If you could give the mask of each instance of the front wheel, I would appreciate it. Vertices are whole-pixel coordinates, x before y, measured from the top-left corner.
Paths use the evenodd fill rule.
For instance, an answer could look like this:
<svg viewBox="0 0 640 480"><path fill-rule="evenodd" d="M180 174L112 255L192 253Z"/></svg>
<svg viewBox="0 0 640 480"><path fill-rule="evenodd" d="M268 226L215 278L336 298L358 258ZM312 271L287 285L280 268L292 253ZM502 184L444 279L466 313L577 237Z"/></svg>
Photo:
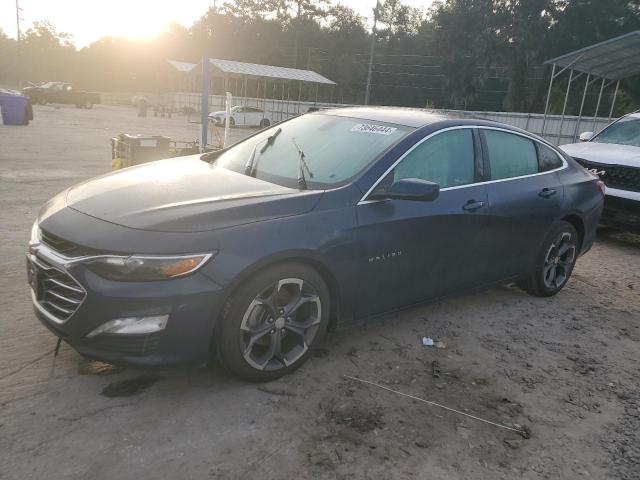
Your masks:
<svg viewBox="0 0 640 480"><path fill-rule="evenodd" d="M271 125L269 119L262 119L260 123L260 127L265 128Z"/></svg>
<svg viewBox="0 0 640 480"><path fill-rule="evenodd" d="M574 227L569 222L559 221L551 230L537 256L533 271L530 276L519 283L520 288L535 296L545 297L552 296L559 292L566 284L571 275L577 259L580 240Z"/></svg>
<svg viewBox="0 0 640 480"><path fill-rule="evenodd" d="M315 270L302 264L290 263L271 267L255 275L235 293L227 304L216 332L218 354L222 363L232 373L247 380L260 382L276 379L300 367L308 358L313 348L323 337L329 320L330 298L328 289L322 278Z"/></svg>

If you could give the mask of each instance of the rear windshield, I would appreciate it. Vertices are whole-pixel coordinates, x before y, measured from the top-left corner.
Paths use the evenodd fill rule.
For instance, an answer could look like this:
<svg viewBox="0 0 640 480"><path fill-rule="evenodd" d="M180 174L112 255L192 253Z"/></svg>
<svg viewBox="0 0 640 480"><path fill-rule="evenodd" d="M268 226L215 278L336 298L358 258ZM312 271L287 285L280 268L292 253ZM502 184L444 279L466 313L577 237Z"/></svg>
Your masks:
<svg viewBox="0 0 640 480"><path fill-rule="evenodd" d="M313 113L301 116L267 129L232 147L215 160L217 166L252 176L267 181L289 187L305 189L321 189L334 188L344 184L361 172L378 157L414 129L409 127L353 118Z"/></svg>
<svg viewBox="0 0 640 480"><path fill-rule="evenodd" d="M610 125L601 132L592 140L593 142L602 143L626 145L640 147L640 118L626 117Z"/></svg>

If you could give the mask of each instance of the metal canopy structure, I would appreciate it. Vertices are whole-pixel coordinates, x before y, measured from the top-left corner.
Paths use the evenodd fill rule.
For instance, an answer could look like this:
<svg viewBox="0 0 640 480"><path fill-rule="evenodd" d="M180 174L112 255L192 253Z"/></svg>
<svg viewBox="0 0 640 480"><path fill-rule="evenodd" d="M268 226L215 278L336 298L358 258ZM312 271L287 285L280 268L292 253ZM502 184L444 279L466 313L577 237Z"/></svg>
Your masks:
<svg viewBox="0 0 640 480"><path fill-rule="evenodd" d="M574 142L577 136L586 97L589 86L599 81L600 86L593 124L595 128L597 118L604 90L615 83L615 88L609 114L609 121L612 118L616 99L619 88L620 80L640 74L640 31L635 31L563 55L546 61L545 63L553 66L545 106L542 130L542 134L544 135L553 83L556 78L565 72L569 71L569 78L565 95L558 136L559 141L561 134L568 100L572 84L585 74L586 79L575 131L573 136Z"/></svg>
<svg viewBox="0 0 640 480"><path fill-rule="evenodd" d="M255 98L261 99L266 109L267 96L273 99L273 107L275 111L276 98L280 97L281 104L286 103L286 114L280 111L281 117L290 116L289 107L292 100L292 85L297 84L297 109L301 101L304 83L315 86L315 103L318 103L319 87L323 86L334 87L336 83L315 71L292 68L210 58L197 64L173 60L167 60L168 64L185 78L195 81L198 76L204 76L205 70L208 78L208 90L213 90L214 83L224 92L232 91L235 96L247 101L249 90L255 91ZM214 78L221 78L223 82L215 82ZM209 65L209 68L204 69L202 65ZM331 87L331 96L334 91Z"/></svg>
<svg viewBox="0 0 640 480"><path fill-rule="evenodd" d="M198 64L191 63L172 60L167 60L168 63L172 66L178 71L180 72L187 73L191 72L197 65Z"/></svg>
<svg viewBox="0 0 640 480"><path fill-rule="evenodd" d="M313 71L283 67L257 64L217 59L209 59L210 64L214 67L214 74L216 69L222 74L231 75L248 76L298 81L322 84L334 85L336 83Z"/></svg>
<svg viewBox="0 0 640 480"><path fill-rule="evenodd" d="M544 63L564 67L568 67L578 71L587 73L610 80L617 80L640 74L640 31L635 31L561 56L547 61Z"/></svg>
<svg viewBox="0 0 640 480"><path fill-rule="evenodd" d="M334 82L314 71L283 67L217 59L208 59L212 67L212 72L214 76L221 76L238 77L249 76L253 77L274 79L287 80L330 85L336 85ZM168 63L180 72L189 73L193 71L199 64L184 62L172 60L168 60Z"/></svg>

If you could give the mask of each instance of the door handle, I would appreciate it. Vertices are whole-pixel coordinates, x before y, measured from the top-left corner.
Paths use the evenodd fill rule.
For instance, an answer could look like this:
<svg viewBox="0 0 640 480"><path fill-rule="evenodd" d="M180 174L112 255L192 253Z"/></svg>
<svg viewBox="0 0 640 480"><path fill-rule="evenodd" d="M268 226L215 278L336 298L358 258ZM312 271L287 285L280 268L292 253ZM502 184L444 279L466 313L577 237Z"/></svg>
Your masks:
<svg viewBox="0 0 640 480"><path fill-rule="evenodd" d="M557 193L556 189L544 187L538 194L541 197L546 199L551 197Z"/></svg>
<svg viewBox="0 0 640 480"><path fill-rule="evenodd" d="M471 212L475 211L483 207L484 207L485 203L486 202L482 201L469 200L462 208L463 210Z"/></svg>

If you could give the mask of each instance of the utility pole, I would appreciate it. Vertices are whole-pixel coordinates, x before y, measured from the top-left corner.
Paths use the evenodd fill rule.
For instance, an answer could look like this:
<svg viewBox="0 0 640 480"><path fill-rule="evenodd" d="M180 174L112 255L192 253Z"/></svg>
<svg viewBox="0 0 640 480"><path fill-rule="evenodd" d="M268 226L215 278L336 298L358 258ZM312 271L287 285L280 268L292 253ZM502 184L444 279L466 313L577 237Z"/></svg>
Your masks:
<svg viewBox="0 0 640 480"><path fill-rule="evenodd" d="M375 47L376 35L376 31L378 15L379 4L379 0L376 1L376 6L373 10L374 15L374 19L370 49L370 54L368 70L367 81L365 95L365 105L369 105L372 75L373 62Z"/></svg>
<svg viewBox="0 0 640 480"><path fill-rule="evenodd" d="M20 22L20 13L19 0L15 0L16 10L16 16L17 36L17 40L19 43L21 39Z"/></svg>

